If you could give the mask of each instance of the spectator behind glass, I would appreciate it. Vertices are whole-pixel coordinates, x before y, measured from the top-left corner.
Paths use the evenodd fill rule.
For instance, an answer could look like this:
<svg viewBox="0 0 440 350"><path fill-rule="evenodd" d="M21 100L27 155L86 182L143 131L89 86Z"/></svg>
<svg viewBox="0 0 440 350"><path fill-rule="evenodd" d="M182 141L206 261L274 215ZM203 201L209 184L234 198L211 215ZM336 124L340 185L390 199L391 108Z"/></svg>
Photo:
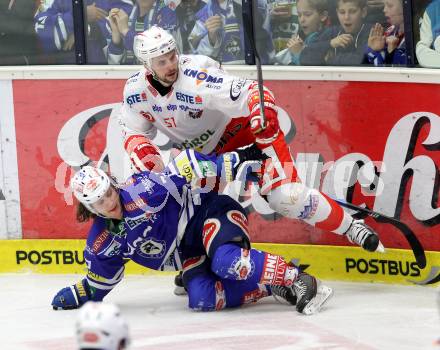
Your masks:
<svg viewBox="0 0 440 350"><path fill-rule="evenodd" d="M337 0L337 13L339 22L339 26L333 26L327 29L313 42L303 49L301 56L301 64L314 65L358 65L362 64L368 40L371 24L364 23L367 12L366 0Z"/></svg>
<svg viewBox="0 0 440 350"><path fill-rule="evenodd" d="M208 0L207 4L196 14L196 23L189 37L189 41L194 53L208 56L223 63L238 64L244 64L244 37L242 19L242 10L241 1L233 0ZM261 44L259 48L259 52L262 63L266 64L272 61L274 53L270 28L270 20L268 14L268 9L264 1L257 1L257 10L254 14L254 22L257 26L256 31L257 45Z"/></svg>
<svg viewBox="0 0 440 350"><path fill-rule="evenodd" d="M299 28L297 10L297 0L268 0L268 8L270 15L270 23L272 31L272 36L276 54L277 53L285 49L290 38L298 34Z"/></svg>
<svg viewBox="0 0 440 350"><path fill-rule="evenodd" d="M427 7L419 23L420 27L420 39L417 43L416 48L416 54L419 64L424 67L431 68L440 68L440 0L433 0Z"/></svg>
<svg viewBox="0 0 440 350"><path fill-rule="evenodd" d="M368 62L376 66L391 65L406 65L407 61L405 40L404 35L404 21L402 0L385 0L384 13L390 25L385 32L381 24L375 24L371 29L368 41L367 54Z"/></svg>
<svg viewBox="0 0 440 350"><path fill-rule="evenodd" d="M374 24L376 23L380 23L385 26L387 24L386 19L383 12L384 6L384 0L367 0L367 15L363 23L370 23ZM338 22L337 12L336 10L337 0L329 0L329 13L331 24L336 25Z"/></svg>
<svg viewBox="0 0 440 350"><path fill-rule="evenodd" d="M34 29L33 22L33 18L37 8L37 4L28 0L0 0L0 65L25 65L38 63L38 53L37 40Z"/></svg>
<svg viewBox="0 0 440 350"><path fill-rule="evenodd" d="M180 52L186 54L191 54L192 50L189 43L189 36L195 26L196 20L196 14L207 4L201 0L165 0L165 4L169 5L163 9L163 18L170 18L171 21L174 17L177 24L177 29L174 36L179 46Z"/></svg>
<svg viewBox="0 0 440 350"><path fill-rule="evenodd" d="M123 63L132 64L136 62L132 49L135 35L148 29L153 25L157 25L171 31L175 29L176 23L159 23L161 16L161 10L164 4L159 0L136 0L136 3L129 14L121 8L111 8L109 15L109 21L111 29L112 37L109 47L109 64L119 64Z"/></svg>
<svg viewBox="0 0 440 350"><path fill-rule="evenodd" d="M276 54L275 61L278 63L286 65L293 64L297 65L302 64L307 64L306 62L302 63L300 62L306 60L301 57L302 50L311 43L317 40L320 34L326 29L326 25L328 21L328 9L327 0L297 0L297 9L300 28L299 34L291 37L287 43L287 48Z"/></svg>
<svg viewBox="0 0 440 350"><path fill-rule="evenodd" d="M39 12L35 18L35 28L40 41L45 53L49 54L53 54L54 63L75 63L74 46L75 41L74 38L72 4L72 0L54 0L51 4ZM85 0L87 23L87 55L88 63L93 64L100 64L107 63L107 52L108 46L111 40L111 32L106 18L111 8L120 8L127 12L131 12L132 4L130 0Z"/></svg>

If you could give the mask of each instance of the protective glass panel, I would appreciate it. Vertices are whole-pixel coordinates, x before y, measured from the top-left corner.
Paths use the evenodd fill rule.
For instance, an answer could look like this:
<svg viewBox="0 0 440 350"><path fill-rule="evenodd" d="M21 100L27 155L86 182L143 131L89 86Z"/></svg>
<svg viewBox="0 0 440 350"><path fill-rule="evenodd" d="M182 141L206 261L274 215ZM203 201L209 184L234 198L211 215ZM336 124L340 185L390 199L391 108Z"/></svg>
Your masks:
<svg viewBox="0 0 440 350"><path fill-rule="evenodd" d="M406 65L406 53L404 35L402 0L269 0L267 4L274 52L271 63L281 65L306 65L357 66L364 65L377 66Z"/></svg>
<svg viewBox="0 0 440 350"><path fill-rule="evenodd" d="M421 67L430 68L440 68L440 0L435 0L431 1L425 0L420 0L416 1L413 1L413 26L415 50L418 63Z"/></svg>
<svg viewBox="0 0 440 350"><path fill-rule="evenodd" d="M133 52L133 43L135 35L148 29L155 24L169 31L175 38L180 52L186 54L201 54L209 56L216 60L226 64L244 64L244 44L241 0L137 0L132 7L126 1L112 0L107 8L102 9L108 12L107 26L99 20L94 22L89 14L88 21L90 32L87 42L89 63L95 62L99 63L103 62L101 50L104 50L105 61L110 64L138 64ZM99 16L100 11L88 6L87 11ZM107 47L102 46L107 41Z"/></svg>
<svg viewBox="0 0 440 350"><path fill-rule="evenodd" d="M42 15L46 7L45 3L40 4L40 1L20 0L0 0L0 65L18 65L41 64L51 64L50 58L46 55L48 46L49 36L53 36L53 32L47 31L48 22L46 22L46 16Z"/></svg>
<svg viewBox="0 0 440 350"><path fill-rule="evenodd" d="M37 38L38 55L37 64L75 64L75 55L73 26L72 1L46 0L41 2L35 13L34 24L35 34ZM29 2L23 0L21 5L23 10L27 6Z"/></svg>

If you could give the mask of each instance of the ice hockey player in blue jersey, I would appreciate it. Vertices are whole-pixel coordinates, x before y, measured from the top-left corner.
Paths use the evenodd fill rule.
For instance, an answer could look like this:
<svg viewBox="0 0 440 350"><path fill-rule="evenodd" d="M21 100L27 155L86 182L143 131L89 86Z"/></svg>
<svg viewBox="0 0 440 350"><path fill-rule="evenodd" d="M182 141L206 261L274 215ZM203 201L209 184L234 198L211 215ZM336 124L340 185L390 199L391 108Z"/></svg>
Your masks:
<svg viewBox="0 0 440 350"><path fill-rule="evenodd" d="M78 212L81 220L93 217L93 224L89 232L84 255L88 271L87 276L76 284L62 289L56 294L52 302L53 309L76 309L89 300L100 301L123 279L125 262L131 260L150 269L183 271L183 282L188 294L190 309L207 311L239 306L273 294L280 296L296 307L297 311L306 314L316 313L332 294L332 289L319 283L317 279L285 261L283 257L251 248L245 211L238 202L215 191L217 180L226 181L236 179L239 173L246 174L246 162L261 156L256 154L256 146L217 156L201 155L192 150L187 150L179 154L162 173L144 172L132 176L125 184L118 186L102 169L86 166L76 173L71 182L73 192L83 210Z"/></svg>

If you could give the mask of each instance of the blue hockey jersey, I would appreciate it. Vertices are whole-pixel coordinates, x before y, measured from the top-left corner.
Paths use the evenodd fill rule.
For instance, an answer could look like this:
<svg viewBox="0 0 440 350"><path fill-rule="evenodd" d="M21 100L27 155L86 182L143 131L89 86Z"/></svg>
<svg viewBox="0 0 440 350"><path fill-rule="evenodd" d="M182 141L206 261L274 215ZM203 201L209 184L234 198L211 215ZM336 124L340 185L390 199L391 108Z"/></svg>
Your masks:
<svg viewBox="0 0 440 350"><path fill-rule="evenodd" d="M143 172L132 176L120 189L119 194L123 209L123 220L119 221L96 217L89 232L84 255L88 270L87 279L93 293L93 300L101 300L123 277L125 261L131 260L143 266L156 270L181 270L183 257L189 257L180 250L180 243L186 232L188 225L198 225L205 220L203 208L219 195L206 187L195 187L193 180L198 178L219 177L226 168L224 160L228 153L219 157L198 154L192 150L186 150L173 160L164 173Z"/></svg>

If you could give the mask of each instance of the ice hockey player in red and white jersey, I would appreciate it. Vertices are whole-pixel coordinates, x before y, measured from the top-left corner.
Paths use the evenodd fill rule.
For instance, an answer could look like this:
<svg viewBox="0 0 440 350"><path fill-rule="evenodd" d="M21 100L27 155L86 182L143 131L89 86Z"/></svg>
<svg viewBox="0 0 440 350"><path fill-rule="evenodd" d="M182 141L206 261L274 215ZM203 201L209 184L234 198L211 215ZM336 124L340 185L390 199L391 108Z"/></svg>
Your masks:
<svg viewBox="0 0 440 350"><path fill-rule="evenodd" d="M205 56L195 55L178 55L174 38L166 31L158 27L153 27L135 37L133 53L145 65L142 69L127 80L124 90L124 98L120 121L124 131L125 148L132 161L139 170L150 170L160 157L159 150L151 141L155 136L157 130L168 136L177 148L193 148L206 155L212 152L221 153L255 142L270 158L266 163L263 170L263 179L260 185L261 194L266 196L269 206L278 213L289 218L300 219L318 228L346 236L350 242L358 244L366 250L383 252L384 248L377 234L361 220L355 220L334 201L319 191L305 186L299 178L290 152L278 123L277 108L273 94L265 87L264 92L264 112L266 119L265 124L261 117L258 86L254 81L235 77L222 70L219 63Z"/></svg>

